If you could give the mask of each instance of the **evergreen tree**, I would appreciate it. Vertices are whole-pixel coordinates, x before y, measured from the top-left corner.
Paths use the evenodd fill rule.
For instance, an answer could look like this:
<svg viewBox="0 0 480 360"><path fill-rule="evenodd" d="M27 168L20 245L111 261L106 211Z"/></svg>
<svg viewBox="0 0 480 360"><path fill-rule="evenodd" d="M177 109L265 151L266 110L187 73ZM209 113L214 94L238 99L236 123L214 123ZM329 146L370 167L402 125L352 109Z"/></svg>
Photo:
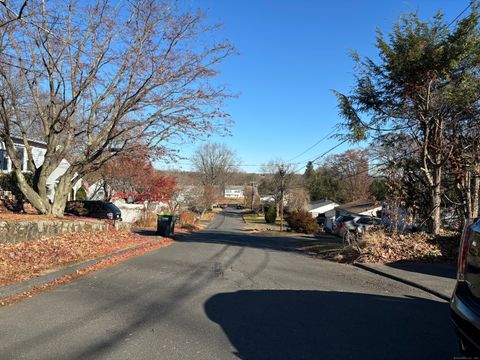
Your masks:
<svg viewBox="0 0 480 360"><path fill-rule="evenodd" d="M472 13L454 25L444 20L443 15L439 14L429 21L421 21L415 13L401 18L386 38L380 31L377 37L378 60L363 58L354 53L356 82L349 96L336 92L339 102L340 113L345 119L344 125L349 130L348 139L355 141L371 139L381 142L386 133L403 135L404 143L411 144L409 157L416 160L422 177L421 182L426 184L427 201L421 206L425 211L424 215L431 233L438 234L440 230L440 210L444 188L445 167L451 155L452 147L463 149L469 148L465 143L459 147L454 145L454 139L449 132L466 118L476 120L476 126L460 127L465 133L477 129L480 122L478 98L480 97L480 83L478 72L480 61L480 35L478 27L477 5L473 5ZM390 164L398 164L402 159L394 159Z"/></svg>

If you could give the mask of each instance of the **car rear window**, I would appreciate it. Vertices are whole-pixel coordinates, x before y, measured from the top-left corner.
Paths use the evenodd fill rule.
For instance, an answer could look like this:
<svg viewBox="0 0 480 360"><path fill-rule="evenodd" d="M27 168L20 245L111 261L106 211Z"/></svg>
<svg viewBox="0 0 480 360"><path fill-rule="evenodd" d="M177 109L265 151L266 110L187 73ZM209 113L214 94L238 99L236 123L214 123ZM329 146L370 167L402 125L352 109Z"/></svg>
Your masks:
<svg viewBox="0 0 480 360"><path fill-rule="evenodd" d="M335 221L337 223L345 222L350 221L354 219L354 217L349 215L341 215L343 216L339 216Z"/></svg>
<svg viewBox="0 0 480 360"><path fill-rule="evenodd" d="M372 218L363 217L361 218L356 222L363 224L373 224L374 222Z"/></svg>
<svg viewBox="0 0 480 360"><path fill-rule="evenodd" d="M107 209L108 210L114 212L120 212L120 210L117 206L110 202L106 203L105 205Z"/></svg>

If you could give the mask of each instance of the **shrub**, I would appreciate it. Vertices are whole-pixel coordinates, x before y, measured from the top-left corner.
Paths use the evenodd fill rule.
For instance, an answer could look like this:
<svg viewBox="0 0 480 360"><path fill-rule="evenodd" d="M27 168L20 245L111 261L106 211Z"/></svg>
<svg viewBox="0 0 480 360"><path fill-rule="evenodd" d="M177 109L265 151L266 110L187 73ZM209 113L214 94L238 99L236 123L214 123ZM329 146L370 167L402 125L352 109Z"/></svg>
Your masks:
<svg viewBox="0 0 480 360"><path fill-rule="evenodd" d="M180 225L185 226L192 226L195 224L196 220L196 214L191 211L182 211L179 216L178 221Z"/></svg>
<svg viewBox="0 0 480 360"><path fill-rule="evenodd" d="M20 191L15 173L11 172L13 173L0 174L0 190L10 191L14 198L4 199L3 206L4 207L11 211L18 212L25 212L26 209L24 207L25 203L23 193ZM31 187L33 184L33 174L27 173L25 176L27 182ZM27 205L27 209L29 213L37 213L32 207Z"/></svg>
<svg viewBox="0 0 480 360"><path fill-rule="evenodd" d="M11 172L11 173L4 174L0 174L0 188L3 190L7 191L11 191L13 195L17 197L23 195L18 187L17 179L15 173ZM24 175L27 182L30 186L33 186L33 174L28 173Z"/></svg>
<svg viewBox="0 0 480 360"><path fill-rule="evenodd" d="M293 230L299 232L310 234L316 233L320 231L319 225L317 224L316 219L314 219L308 211L302 210L298 210L292 212L286 219L289 227Z"/></svg>
<svg viewBox="0 0 480 360"><path fill-rule="evenodd" d="M88 214L88 209L85 208L83 202L79 200L80 201L74 201L67 203L67 204L65 212L71 214L79 216L87 216Z"/></svg>
<svg viewBox="0 0 480 360"><path fill-rule="evenodd" d="M77 191L75 197L76 195L76 200L87 200L87 194L84 188L82 187L80 187Z"/></svg>
<svg viewBox="0 0 480 360"><path fill-rule="evenodd" d="M155 229L157 226L157 214L154 212L149 212L151 211L144 213L140 220L135 221L135 227Z"/></svg>
<svg viewBox="0 0 480 360"><path fill-rule="evenodd" d="M265 222L268 224L274 224L276 221L277 214L276 212L276 208L274 205L270 205L267 210L265 214Z"/></svg>

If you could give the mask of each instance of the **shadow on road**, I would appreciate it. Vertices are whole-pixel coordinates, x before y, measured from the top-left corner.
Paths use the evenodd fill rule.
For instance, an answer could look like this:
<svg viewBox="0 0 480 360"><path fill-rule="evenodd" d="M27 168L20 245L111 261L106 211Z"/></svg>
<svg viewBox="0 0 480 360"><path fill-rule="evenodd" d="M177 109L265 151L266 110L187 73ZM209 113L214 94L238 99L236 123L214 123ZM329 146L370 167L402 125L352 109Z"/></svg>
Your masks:
<svg viewBox="0 0 480 360"><path fill-rule="evenodd" d="M417 298L401 298L342 292L272 290L251 290L232 293L224 293L213 296L204 305L207 316L213 321L220 325L232 344L237 350L236 355L242 359L441 359L452 359L457 353L456 339L448 317L448 304Z"/></svg>
<svg viewBox="0 0 480 360"><path fill-rule="evenodd" d="M388 266L397 269L416 273L420 273L434 276L447 278L452 279L456 279L457 272L456 274L457 269L456 265L452 264L438 263L430 263L408 262L399 262L386 265Z"/></svg>
<svg viewBox="0 0 480 360"><path fill-rule="evenodd" d="M225 209L220 214L224 216L233 218L237 218L241 219L243 214L242 212L237 210L233 210Z"/></svg>
<svg viewBox="0 0 480 360"><path fill-rule="evenodd" d="M144 236L159 236L156 230L148 229L132 229L133 232L139 235Z"/></svg>
<svg viewBox="0 0 480 360"><path fill-rule="evenodd" d="M174 237L175 241L182 242L231 245L261 249L265 249L287 251L301 251L294 246L302 239L286 237L265 236L245 232L221 231L215 231L207 230L202 232L192 234L184 236L180 236Z"/></svg>
<svg viewBox="0 0 480 360"><path fill-rule="evenodd" d="M200 232L187 235L175 236L174 239L179 242L185 242L230 245L274 250L304 252L296 245L310 241L315 242L321 241L329 242L341 241L327 234L314 238L300 235L296 236L289 234L282 235L268 232L264 233L260 232L248 232L241 228L243 224L242 215L238 210L223 210L215 220L210 225L206 230ZM230 218L235 220L228 222L228 226L225 222Z"/></svg>

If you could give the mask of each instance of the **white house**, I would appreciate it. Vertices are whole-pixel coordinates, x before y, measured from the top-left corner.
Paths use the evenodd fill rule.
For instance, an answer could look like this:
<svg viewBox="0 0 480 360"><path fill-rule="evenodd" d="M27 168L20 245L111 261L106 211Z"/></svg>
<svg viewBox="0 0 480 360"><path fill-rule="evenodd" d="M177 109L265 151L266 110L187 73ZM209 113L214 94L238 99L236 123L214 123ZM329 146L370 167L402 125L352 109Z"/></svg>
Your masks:
<svg viewBox="0 0 480 360"><path fill-rule="evenodd" d="M43 163L44 159L44 155L46 152L46 143L40 141L30 140L29 139L29 143L32 149L32 153L34 162L37 167ZM22 172L28 172L28 159L24 145L22 139L18 138L12 138L17 152L17 157L22 160ZM8 173L12 172L12 163L6 152L5 144L0 140L0 173Z"/></svg>
<svg viewBox="0 0 480 360"><path fill-rule="evenodd" d="M330 200L321 200L319 201L313 202L309 204L309 213L313 216L311 217L317 218L319 215L325 218L324 226L330 228L331 228L336 215L336 208L340 205Z"/></svg>
<svg viewBox="0 0 480 360"><path fill-rule="evenodd" d="M309 204L309 213L311 213L312 217L316 218L319 214L324 214L326 218L327 217L335 216L335 208L339 206L339 204L329 200L322 200L314 202L313 202Z"/></svg>
<svg viewBox="0 0 480 360"><path fill-rule="evenodd" d="M83 183L84 188L86 192L87 198L89 200L98 200L102 201L106 199L112 192L111 186L107 184L105 184L103 180L99 180L90 185L86 182Z"/></svg>
<svg viewBox="0 0 480 360"><path fill-rule="evenodd" d="M47 179L47 191L49 199L53 200L55 189L59 179L67 170L70 165L67 160L63 159L56 169L53 171ZM44 161L44 157L47 147L45 142L34 140L28 140L30 146L32 150L33 161L38 168ZM22 172L28 173L28 158L25 147L21 138L12 138L17 152L17 157L21 160L22 166ZM8 173L12 172L12 160L8 157L4 143L0 140L0 173ZM81 187L82 181L78 180L73 186L72 193L69 197L75 200L75 195L78 189Z"/></svg>
<svg viewBox="0 0 480 360"><path fill-rule="evenodd" d="M231 198L235 199L244 198L244 187L242 186L236 186L228 185L230 186L226 186L224 192L224 197L227 198Z"/></svg>
<svg viewBox="0 0 480 360"><path fill-rule="evenodd" d="M260 201L263 203L274 203L275 201L275 197L272 195L263 195L265 196L260 196Z"/></svg>

